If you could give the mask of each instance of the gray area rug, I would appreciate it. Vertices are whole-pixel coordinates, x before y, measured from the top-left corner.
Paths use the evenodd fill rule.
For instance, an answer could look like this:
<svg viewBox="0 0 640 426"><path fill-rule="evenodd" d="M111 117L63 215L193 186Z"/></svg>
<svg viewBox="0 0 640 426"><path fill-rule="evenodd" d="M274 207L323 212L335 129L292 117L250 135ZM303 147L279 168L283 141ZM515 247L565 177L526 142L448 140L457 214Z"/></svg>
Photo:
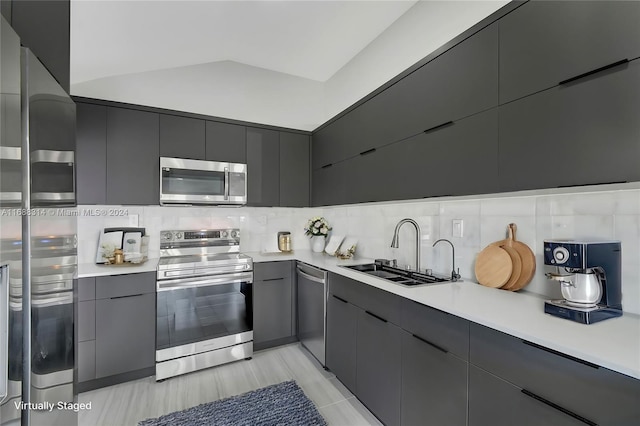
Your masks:
<svg viewBox="0 0 640 426"><path fill-rule="evenodd" d="M157 418L144 420L138 423L139 426L160 426L207 425L274 425L326 426L326 422L319 413L312 401L308 399L301 388L292 380L253 391L240 395L200 405L184 410L168 414Z"/></svg>

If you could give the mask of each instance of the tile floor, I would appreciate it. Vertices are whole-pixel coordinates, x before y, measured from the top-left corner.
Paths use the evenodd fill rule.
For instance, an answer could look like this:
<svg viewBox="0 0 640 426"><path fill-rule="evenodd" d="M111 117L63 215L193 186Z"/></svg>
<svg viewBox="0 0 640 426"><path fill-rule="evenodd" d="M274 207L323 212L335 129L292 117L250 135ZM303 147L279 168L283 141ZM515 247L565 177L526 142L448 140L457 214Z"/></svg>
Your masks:
<svg viewBox="0 0 640 426"><path fill-rule="evenodd" d="M78 424L82 426L113 425L136 425L138 421L243 393L288 380L295 380L317 407L330 426L382 425L337 379L334 374L324 370L298 343L254 353L253 360L232 363L169 379L156 384L154 376L80 394L78 402L92 402L92 410L80 412Z"/></svg>

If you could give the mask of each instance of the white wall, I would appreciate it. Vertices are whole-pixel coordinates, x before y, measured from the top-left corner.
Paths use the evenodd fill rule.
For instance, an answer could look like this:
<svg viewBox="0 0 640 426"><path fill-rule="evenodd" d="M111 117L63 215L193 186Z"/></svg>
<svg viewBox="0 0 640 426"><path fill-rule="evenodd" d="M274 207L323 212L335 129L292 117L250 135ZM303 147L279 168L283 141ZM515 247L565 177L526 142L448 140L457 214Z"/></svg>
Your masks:
<svg viewBox="0 0 640 426"><path fill-rule="evenodd" d="M533 280L525 290L550 297L560 297L558 284L550 282L544 277L545 267L542 258L543 240L551 238L600 238L622 240L624 311L640 314L640 184L626 184L596 188L588 192L573 192L554 190L425 201L412 201L393 203L377 203L319 208L225 208L219 207L199 208L177 207L125 207L130 215L138 215L140 226L144 226L151 237L150 248L152 257L158 255L159 231L165 229L192 229L231 226L239 227L242 232L241 251L260 251L275 241L275 232L292 231L294 250L309 249L309 243L303 232L303 228L309 218L320 214L328 219L335 234L355 236L359 240L356 256L364 258L396 258L401 265L414 263L414 230L406 224L400 234L400 249L391 249L390 244L396 223L402 218L411 217L421 225L421 264L445 275L451 270L451 251L449 245L441 244L432 249L433 242L439 238L447 238L456 245L456 265L465 279L473 279L475 257L489 243L506 238L507 225L512 222L518 225L517 239L527 244L536 253L537 269ZM78 221L79 249L79 263L92 262L95 256L98 235L102 228L109 226L129 226L129 217L80 217ZM465 222L463 238L452 238L452 219L461 219ZM80 206L80 209L92 209L96 206Z"/></svg>

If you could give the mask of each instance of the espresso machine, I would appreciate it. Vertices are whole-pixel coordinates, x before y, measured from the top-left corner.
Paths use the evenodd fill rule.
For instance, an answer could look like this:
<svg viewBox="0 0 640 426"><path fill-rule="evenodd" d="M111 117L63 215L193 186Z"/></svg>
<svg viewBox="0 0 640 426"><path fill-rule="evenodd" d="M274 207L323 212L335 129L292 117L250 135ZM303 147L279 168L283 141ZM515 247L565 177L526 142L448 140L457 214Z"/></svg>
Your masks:
<svg viewBox="0 0 640 426"><path fill-rule="evenodd" d="M557 267L555 272L546 274L548 279L560 282L563 299L557 300L549 300L545 302L545 313L586 324L590 324L614 317L622 316L622 304L621 243L617 241L584 241L562 240L544 240L544 264Z"/></svg>

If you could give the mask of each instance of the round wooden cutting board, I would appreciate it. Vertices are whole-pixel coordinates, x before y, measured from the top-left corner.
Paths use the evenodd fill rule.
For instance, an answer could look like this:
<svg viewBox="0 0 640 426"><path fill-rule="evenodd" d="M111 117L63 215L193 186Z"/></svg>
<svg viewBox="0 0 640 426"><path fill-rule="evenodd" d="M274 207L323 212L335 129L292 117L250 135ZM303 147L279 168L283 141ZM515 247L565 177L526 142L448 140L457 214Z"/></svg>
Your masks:
<svg viewBox="0 0 640 426"><path fill-rule="evenodd" d="M478 281L482 285L494 288L499 288L509 281L513 271L513 264L509 253L505 250L498 246L491 244L483 249L479 254L475 266L475 274Z"/></svg>
<svg viewBox="0 0 640 426"><path fill-rule="evenodd" d="M509 231L509 238L491 244L493 245L505 248L508 247L516 251L520 258L521 262L521 270L518 278L514 280L509 280L509 285L505 284L502 288L506 290L515 291L522 289L532 280L536 268L535 256L529 247L525 244L516 240L517 225L513 223L508 225Z"/></svg>
<svg viewBox="0 0 640 426"><path fill-rule="evenodd" d="M502 289L510 290L517 282L520 279L522 271L522 261L520 255L516 249L507 245L499 246L508 253L511 259L513 267L513 270L509 279L501 288Z"/></svg>

